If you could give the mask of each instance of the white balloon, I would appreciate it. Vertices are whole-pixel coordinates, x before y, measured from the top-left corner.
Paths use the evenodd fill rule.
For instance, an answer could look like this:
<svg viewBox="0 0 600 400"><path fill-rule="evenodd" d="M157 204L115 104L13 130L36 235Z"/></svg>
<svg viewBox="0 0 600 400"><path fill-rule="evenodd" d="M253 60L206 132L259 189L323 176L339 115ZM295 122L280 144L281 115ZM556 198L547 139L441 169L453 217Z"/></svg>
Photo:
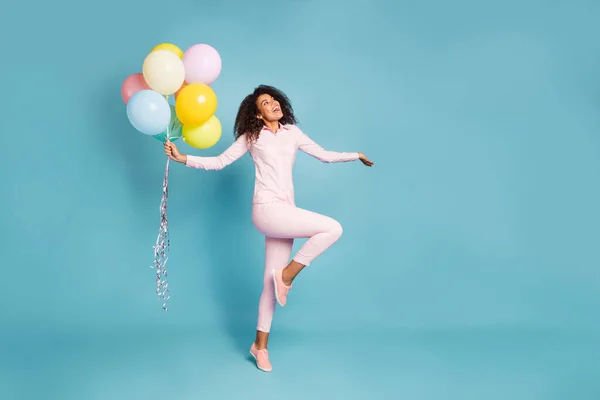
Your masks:
<svg viewBox="0 0 600 400"><path fill-rule="evenodd" d="M144 60L142 71L146 83L155 91L163 95L171 95L181 88L185 78L185 69L182 60L175 54L168 50L157 50L150 53Z"/></svg>

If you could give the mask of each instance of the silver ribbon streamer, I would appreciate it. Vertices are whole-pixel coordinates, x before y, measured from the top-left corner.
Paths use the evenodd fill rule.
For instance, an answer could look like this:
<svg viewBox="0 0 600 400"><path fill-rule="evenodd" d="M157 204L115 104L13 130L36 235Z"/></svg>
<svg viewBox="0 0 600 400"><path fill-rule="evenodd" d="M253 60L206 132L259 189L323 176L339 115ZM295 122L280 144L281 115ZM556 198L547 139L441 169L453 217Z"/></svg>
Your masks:
<svg viewBox="0 0 600 400"><path fill-rule="evenodd" d="M170 160L168 157L163 181L162 196L160 206L160 226L159 231L154 249L154 262L151 268L155 269L156 275L156 292L158 300L162 300L162 307L164 311L168 311L167 303L171 296L168 286L167 273L166 265L168 260L168 255L170 247L167 212L168 190L168 180L169 174ZM171 105L172 119L167 129L163 134L156 136L161 140L170 141L181 137L180 132L182 125L176 115L175 109Z"/></svg>
<svg viewBox="0 0 600 400"><path fill-rule="evenodd" d="M170 247L170 240L169 236L167 212L168 190L168 181L170 161L167 157L165 173L163 181L162 197L160 205L160 226L159 231L154 249L154 262L151 267L156 270L156 285L157 283L156 293L158 297L163 303L162 307L164 311L168 311L167 302L171 296L168 286L167 273L166 265L168 260L168 254Z"/></svg>

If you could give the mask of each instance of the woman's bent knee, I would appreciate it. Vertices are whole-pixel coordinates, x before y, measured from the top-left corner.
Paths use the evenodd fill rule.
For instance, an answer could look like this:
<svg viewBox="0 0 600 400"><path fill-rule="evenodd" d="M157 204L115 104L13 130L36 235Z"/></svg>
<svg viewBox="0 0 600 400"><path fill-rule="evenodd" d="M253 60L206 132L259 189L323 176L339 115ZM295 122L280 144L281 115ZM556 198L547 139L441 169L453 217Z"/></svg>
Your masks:
<svg viewBox="0 0 600 400"><path fill-rule="evenodd" d="M343 232L343 228L341 224L338 221L334 220L333 221L331 227L329 231L332 235L339 239L342 236Z"/></svg>

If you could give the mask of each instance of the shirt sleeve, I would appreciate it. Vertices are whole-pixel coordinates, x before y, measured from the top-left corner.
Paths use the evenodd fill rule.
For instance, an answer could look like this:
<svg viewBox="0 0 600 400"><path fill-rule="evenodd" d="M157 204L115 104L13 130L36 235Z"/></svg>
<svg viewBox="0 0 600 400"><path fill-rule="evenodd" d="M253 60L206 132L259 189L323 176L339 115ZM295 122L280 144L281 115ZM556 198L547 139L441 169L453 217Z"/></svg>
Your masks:
<svg viewBox="0 0 600 400"><path fill-rule="evenodd" d="M339 152L329 151L324 149L303 132L298 129L299 135L299 149L309 155L325 163L334 163L355 161L359 159L359 152Z"/></svg>
<svg viewBox="0 0 600 400"><path fill-rule="evenodd" d="M242 135L228 148L224 152L217 156L211 157L187 156L186 166L192 168L208 170L214 170L216 171L221 170L236 161L249 151L245 135Z"/></svg>

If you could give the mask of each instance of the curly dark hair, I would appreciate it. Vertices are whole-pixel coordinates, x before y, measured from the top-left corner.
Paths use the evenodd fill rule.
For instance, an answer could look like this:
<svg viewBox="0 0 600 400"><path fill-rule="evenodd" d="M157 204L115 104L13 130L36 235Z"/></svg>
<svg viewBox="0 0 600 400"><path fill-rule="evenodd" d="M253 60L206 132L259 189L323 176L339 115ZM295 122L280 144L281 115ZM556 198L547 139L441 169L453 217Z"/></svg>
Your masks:
<svg viewBox="0 0 600 400"><path fill-rule="evenodd" d="M256 104L257 98L263 94L267 94L271 96L279 102L283 116L279 122L284 125L289 124L296 124L297 122L290 100L284 93L275 87L264 85L260 85L250 94L244 98L239 107L234 126L234 133L236 140L240 137L245 134L249 144L253 143L257 140L264 125L263 121L257 118L259 111Z"/></svg>

